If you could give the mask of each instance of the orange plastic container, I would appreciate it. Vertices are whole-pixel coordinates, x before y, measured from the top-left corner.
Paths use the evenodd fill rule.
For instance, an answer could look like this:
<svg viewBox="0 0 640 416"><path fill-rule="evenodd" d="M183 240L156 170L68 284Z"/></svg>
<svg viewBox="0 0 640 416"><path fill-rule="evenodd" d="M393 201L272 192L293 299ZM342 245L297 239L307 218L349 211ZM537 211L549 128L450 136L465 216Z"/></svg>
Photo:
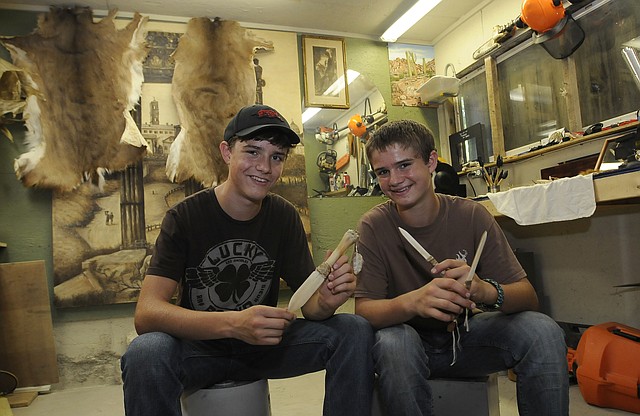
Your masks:
<svg viewBox="0 0 640 416"><path fill-rule="evenodd" d="M614 322L608 322L590 327L583 333L578 344L575 360L577 367L576 376L581 393L587 403L597 406L619 409L640 414L640 330Z"/></svg>

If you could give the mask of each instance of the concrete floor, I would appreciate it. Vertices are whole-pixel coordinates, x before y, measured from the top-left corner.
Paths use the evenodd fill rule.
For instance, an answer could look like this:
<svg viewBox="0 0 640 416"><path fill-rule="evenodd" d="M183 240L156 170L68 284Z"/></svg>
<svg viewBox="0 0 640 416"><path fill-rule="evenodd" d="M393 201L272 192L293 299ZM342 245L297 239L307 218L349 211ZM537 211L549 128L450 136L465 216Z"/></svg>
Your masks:
<svg viewBox="0 0 640 416"><path fill-rule="evenodd" d="M12 409L14 416L124 416L122 385L108 385L104 386L61 390L54 390L50 393L40 395L27 407ZM321 415L324 390L324 371L283 380L269 380L269 386L272 416L308 416ZM597 416L634 415L631 413L614 409L605 409L589 405L584 400L577 385L570 387L570 416ZM518 416L516 400L515 384L505 376L498 376L498 387L500 399L500 416ZM352 298L337 311L343 313L353 313L354 303ZM279 307L286 307L291 293L283 290L279 303Z"/></svg>
<svg viewBox="0 0 640 416"><path fill-rule="evenodd" d="M28 407L12 409L14 416L124 416L121 386L116 385L64 390L38 396ZM269 380L272 416L310 416L322 414L323 387L323 371L285 380ZM630 413L613 409L605 409L589 405L583 399L577 386L571 386L570 393L571 407L570 412L571 416L590 416L633 415ZM505 376L499 376L498 385L500 397L500 416L517 416L515 393L515 384Z"/></svg>

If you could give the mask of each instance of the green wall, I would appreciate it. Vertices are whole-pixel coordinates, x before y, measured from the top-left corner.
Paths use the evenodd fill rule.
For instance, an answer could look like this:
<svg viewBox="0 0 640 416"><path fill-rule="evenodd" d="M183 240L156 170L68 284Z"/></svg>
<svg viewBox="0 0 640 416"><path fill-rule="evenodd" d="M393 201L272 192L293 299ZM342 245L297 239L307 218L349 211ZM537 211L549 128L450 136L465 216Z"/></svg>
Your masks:
<svg viewBox="0 0 640 416"><path fill-rule="evenodd" d="M19 126L10 130L15 137L15 143L10 142L6 137L0 137L0 202L0 241L7 243L7 248L0 248L0 262L14 262L44 259L47 265L47 274L52 276L52 258L51 235L52 231L51 204L51 192L47 190L26 189L17 179L13 169L13 160L26 151L26 147L22 144L24 135Z"/></svg>
<svg viewBox="0 0 640 416"><path fill-rule="evenodd" d="M356 229L357 224L361 215L369 209L385 200L383 196L375 197L365 196L355 197L317 198L308 198L311 220L311 230L312 250L314 259L317 264L321 263L325 258L327 250L333 250L339 242L347 229Z"/></svg>
<svg viewBox="0 0 640 416"><path fill-rule="evenodd" d="M387 44L382 42L358 39L347 39L346 43L347 63L348 68L353 69L361 73L378 87L386 102L389 120L410 119L416 120L425 123L436 135L436 141L440 142L437 134L438 130L437 111L435 108L427 108L391 105L391 89L388 62L388 55Z"/></svg>

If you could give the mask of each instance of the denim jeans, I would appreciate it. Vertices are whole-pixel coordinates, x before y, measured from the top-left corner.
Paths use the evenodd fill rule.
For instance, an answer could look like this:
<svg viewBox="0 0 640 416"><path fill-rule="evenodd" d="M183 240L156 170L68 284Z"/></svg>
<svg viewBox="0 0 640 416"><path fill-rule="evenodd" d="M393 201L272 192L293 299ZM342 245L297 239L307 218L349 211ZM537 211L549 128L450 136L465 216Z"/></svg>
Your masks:
<svg viewBox="0 0 640 416"><path fill-rule="evenodd" d="M337 314L325 321L312 321L297 319L287 329L280 344L273 346L255 346L234 339L188 342L160 332L143 334L134 339L121 361L124 395L125 413L129 416L172 416L181 415L180 400L183 391L203 388L226 380L243 381L267 378L287 378L326 369L324 406L323 415L357 415L370 416L374 375L371 351L374 338L371 326L364 318L351 314Z"/></svg>
<svg viewBox="0 0 640 416"><path fill-rule="evenodd" d="M460 325L460 347L457 351L455 364L451 365L453 359L452 334L445 331L417 331L409 325L399 325L377 330L373 352L373 357L379 380L380 395L387 415L402 416L433 415L433 404L428 378L454 378L477 377L512 368L517 376L517 396L519 415L524 416L565 416L569 414L569 380L564 333L554 320L541 313L528 311L509 315L499 312L488 312L479 314L470 319L469 333Z"/></svg>

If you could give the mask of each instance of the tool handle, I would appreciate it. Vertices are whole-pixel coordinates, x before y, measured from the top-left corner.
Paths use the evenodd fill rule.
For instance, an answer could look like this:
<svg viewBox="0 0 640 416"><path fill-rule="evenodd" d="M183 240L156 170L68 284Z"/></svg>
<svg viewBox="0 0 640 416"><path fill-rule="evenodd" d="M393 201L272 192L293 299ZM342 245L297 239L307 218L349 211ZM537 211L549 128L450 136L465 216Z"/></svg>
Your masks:
<svg viewBox="0 0 640 416"><path fill-rule="evenodd" d="M326 260L316 268L321 273L326 276L329 274L331 268L335 263L338 259L341 256L345 253L347 249L357 241L359 237L359 235L356 230L348 229L343 236L341 240L337 246L333 251L327 260Z"/></svg>

